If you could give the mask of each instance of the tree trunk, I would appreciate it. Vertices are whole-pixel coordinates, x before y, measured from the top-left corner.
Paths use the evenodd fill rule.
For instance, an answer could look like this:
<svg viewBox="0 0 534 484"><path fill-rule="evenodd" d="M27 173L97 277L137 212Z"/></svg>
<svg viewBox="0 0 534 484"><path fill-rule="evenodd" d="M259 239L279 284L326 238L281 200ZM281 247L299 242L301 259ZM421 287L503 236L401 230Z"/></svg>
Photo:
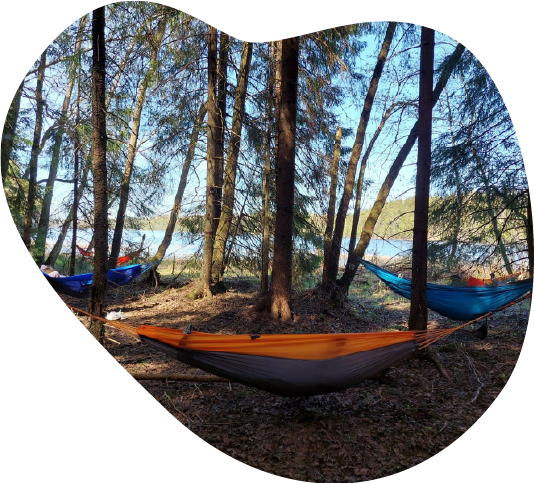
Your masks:
<svg viewBox="0 0 534 484"><path fill-rule="evenodd" d="M281 84L281 95L278 156L276 186L277 190L276 197L277 210L276 215L272 278L271 285L271 316L286 321L291 320L290 299L291 295L292 261L292 242L293 222L295 163L295 142L297 103L299 38L289 38L282 41Z"/></svg>
<svg viewBox="0 0 534 484"><path fill-rule="evenodd" d="M270 233L270 221L271 217L270 210L271 170L271 147L273 123L273 113L275 57L274 42L271 42L270 47L271 54L269 62L268 87L268 97L266 103L266 123L264 141L264 158L262 182L262 250L261 273L261 295L267 295L269 291Z"/></svg>
<svg viewBox="0 0 534 484"><path fill-rule="evenodd" d="M329 252L326 256L326 283L331 284L335 283L338 273L341 248L347 211L353 192L357 164L360 158L368 122L383 69L396 27L396 22L390 22L387 29L385 36L369 86L368 92L366 96L358 127L355 141L348 166L344 189L336 217L335 226Z"/></svg>
<svg viewBox="0 0 534 484"><path fill-rule="evenodd" d="M206 113L206 103L203 103L200 108L194 124L188 149L182 168L181 176L168 222L163 239L159 246L157 251L153 258L154 261L162 259L165 255L171 243L176 224L180 213L183 197L187 183L187 180L191 164L193 160L198 141L199 133L202 129Z"/></svg>
<svg viewBox="0 0 534 484"><path fill-rule="evenodd" d="M381 187L363 228L357 245L354 251L350 253L346 267L342 277L338 282L338 286L342 292L347 293L356 271L359 266L358 258L362 258L370 242L375 226L385 204L390 191L400 171L418 136L418 121L416 121L402 148L393 163ZM448 58L443 66L439 79L433 92L432 108L437 102L439 97L465 49L462 44L458 44L454 52Z"/></svg>
<svg viewBox="0 0 534 484"><path fill-rule="evenodd" d="M226 109L226 99L227 71L229 43L229 37L225 32L220 33L218 66L217 109L217 117L215 135L215 177L216 193L214 223L214 232L216 233L221 215L222 203L224 163L224 145L225 131Z"/></svg>
<svg viewBox="0 0 534 484"><path fill-rule="evenodd" d="M341 150L342 127L338 125L336 133L334 148L330 171L330 180L329 203L327 211L326 226L324 236L324 245L323 270L322 283L324 284L327 279L327 270L326 257L330 252L335 213L336 195L338 179L338 172Z"/></svg>
<svg viewBox="0 0 534 484"><path fill-rule="evenodd" d="M415 196L411 292L411 298L409 324L409 330L426 330L428 313L426 292L427 274L428 213L429 207L430 175L432 135L432 101L433 79L434 45L435 31L422 26L419 93L418 151Z"/></svg>
<svg viewBox="0 0 534 484"><path fill-rule="evenodd" d="M215 202L216 195L215 178L215 155L217 115L216 99L217 49L217 32L215 28L210 26L208 34L208 89L207 112L208 116L207 137L207 157L206 180L206 209L204 223L204 235L203 262L201 280L201 288L200 293L205 297L212 297L211 284L211 271L213 258Z"/></svg>
<svg viewBox="0 0 534 484"><path fill-rule="evenodd" d="M79 196L79 172L80 168L79 157L81 147L80 146L79 134L80 114L80 100L81 96L80 81L80 76L81 72L79 69L78 78L78 87L77 102L76 123L74 133L74 179L73 200L73 204L71 208L72 216L72 227L71 250L71 254L69 268L69 275L71 276L75 274L76 270L76 253L78 221L78 207L81 196ZM84 177L88 171L84 170ZM82 185L82 192L84 185Z"/></svg>
<svg viewBox="0 0 534 484"><path fill-rule="evenodd" d="M151 45L151 53L149 67L144 78L141 82L137 96L136 103L132 119L131 133L128 145L128 150L124 174L121 182L119 202L119 207L117 213L110 255L109 264L110 269L115 269L120 250L126 215L126 211L129 198L131 174L132 175L137 148L142 112L146 97L146 92L150 83L153 79L157 66L157 59L159 50L166 26L166 19L162 18L158 26L155 33L148 38Z"/></svg>
<svg viewBox="0 0 534 484"><path fill-rule="evenodd" d="M20 108L20 103L24 84L24 80L18 88L8 111L2 134L1 146L0 150L1 154L1 168L2 184L5 185L5 181L8 171L13 148L17 122Z"/></svg>
<svg viewBox="0 0 534 484"><path fill-rule="evenodd" d="M89 171L89 164L83 170L82 176L77 190L74 196L72 205L67 216L62 225L59 236L44 263L47 265L54 266L63 246L69 228L72 222L73 224L73 230L72 239L74 244L74 248L76 251L76 235L74 223L75 215L77 212L77 208L82 197L87 183ZM71 269L74 269L72 261L72 243L71 246Z"/></svg>
<svg viewBox="0 0 534 484"><path fill-rule="evenodd" d="M93 11L92 39L93 45L92 90L93 157L94 212L94 220L95 224L94 235L95 244L94 249L94 269L89 302L89 313L102 318L105 305L105 297L107 282L108 241L107 192L107 178L106 155L107 146L106 119L105 72L106 68L105 57L105 6ZM101 320L92 318L89 330L98 341L102 344L104 336L104 326Z"/></svg>
<svg viewBox="0 0 534 484"><path fill-rule="evenodd" d="M24 220L23 237L23 242L29 251L31 247L31 238L36 197L37 185L38 158L40 151L44 103L42 95L45 72L47 49L41 55L35 94L36 98L36 121L34 129L34 134L29 165L29 177L28 196Z"/></svg>
<svg viewBox="0 0 534 484"><path fill-rule="evenodd" d="M50 212L53 196L54 186L56 179L60 158L60 154L65 128L68 118L68 113L72 92L74 87L77 68L77 64L73 61L70 68L69 79L56 132L54 136L54 143L52 149L51 161L40 215L38 225L34 251L34 256L39 265L43 260L45 255L46 239L49 227ZM81 49L82 41L82 35L86 17L85 16L80 20L74 50L74 56L78 55Z"/></svg>
<svg viewBox="0 0 534 484"><path fill-rule="evenodd" d="M352 253L356 244L357 227L358 227L361 210L361 200L362 198L364 181L367 162L374 145L387 121L397 106L396 102L387 109L366 150L361 162L359 175L356 187L355 206L348 254Z"/></svg>
<svg viewBox="0 0 534 484"><path fill-rule="evenodd" d="M534 238L533 225L532 210L530 194L529 190L527 190L527 222L526 226L527 244L527 249L529 264L529 277L533 279L534 273Z"/></svg>
<svg viewBox="0 0 534 484"><path fill-rule="evenodd" d="M212 278L215 283L222 283L224 271L224 254L232 219L235 200L235 190L237 167L237 163L240 150L242 126L243 118L245 110L245 101L248 83L248 76L252 53L253 44L244 41L242 53L240 68L238 76L231 133L228 156L226 161L223 190L222 209L220 219L216 233L213 251L212 272Z"/></svg>

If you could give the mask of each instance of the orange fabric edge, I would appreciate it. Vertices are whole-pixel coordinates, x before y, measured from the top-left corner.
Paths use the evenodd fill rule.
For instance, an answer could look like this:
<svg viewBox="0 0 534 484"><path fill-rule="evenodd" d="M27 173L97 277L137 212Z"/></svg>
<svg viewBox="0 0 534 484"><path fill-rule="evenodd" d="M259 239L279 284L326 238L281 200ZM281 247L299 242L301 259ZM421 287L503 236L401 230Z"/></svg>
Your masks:
<svg viewBox="0 0 534 484"><path fill-rule="evenodd" d="M189 334L183 334L182 330L143 325L137 329L138 335L142 335L179 348L190 350L235 353L252 355L314 360L327 359L379 348L409 341L415 341L417 333L413 331L393 332L361 333L327 334L302 334L220 335L207 333L193 332Z"/></svg>

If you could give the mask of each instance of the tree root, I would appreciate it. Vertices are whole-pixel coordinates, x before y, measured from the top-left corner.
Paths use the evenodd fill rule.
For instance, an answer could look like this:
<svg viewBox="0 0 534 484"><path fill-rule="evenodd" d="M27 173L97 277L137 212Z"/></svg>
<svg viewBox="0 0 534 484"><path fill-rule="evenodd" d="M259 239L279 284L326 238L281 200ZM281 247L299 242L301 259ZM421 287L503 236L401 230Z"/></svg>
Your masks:
<svg viewBox="0 0 534 484"><path fill-rule="evenodd" d="M449 374L440 361L438 356L433 349L427 348L423 351L418 354L420 358L425 359L435 364L438 369L444 378L445 377L448 381L453 380Z"/></svg>

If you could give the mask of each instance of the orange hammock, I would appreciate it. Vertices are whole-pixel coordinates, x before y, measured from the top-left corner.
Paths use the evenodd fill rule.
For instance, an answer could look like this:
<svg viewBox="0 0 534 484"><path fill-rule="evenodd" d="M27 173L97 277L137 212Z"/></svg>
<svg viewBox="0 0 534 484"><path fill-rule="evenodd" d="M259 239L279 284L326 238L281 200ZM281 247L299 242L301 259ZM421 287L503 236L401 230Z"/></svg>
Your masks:
<svg viewBox="0 0 534 484"><path fill-rule="evenodd" d="M466 326L492 314L492 312L454 328L422 331L328 334L262 334L222 335L197 332L184 333L183 330L144 325L137 327L127 323L96 318L140 340L182 362L230 380L285 396L308 396L344 390L378 374L414 353ZM69 306L73 310L92 317L89 313ZM497 310L511 306L513 302Z"/></svg>
<svg viewBox="0 0 534 484"><path fill-rule="evenodd" d="M464 279L464 281L467 281L467 285L470 286L489 285L493 284L493 279L481 279L470 276L468 279ZM518 277L522 273L519 272L512 274L496 278L495 279L500 282L504 282L511 279Z"/></svg>

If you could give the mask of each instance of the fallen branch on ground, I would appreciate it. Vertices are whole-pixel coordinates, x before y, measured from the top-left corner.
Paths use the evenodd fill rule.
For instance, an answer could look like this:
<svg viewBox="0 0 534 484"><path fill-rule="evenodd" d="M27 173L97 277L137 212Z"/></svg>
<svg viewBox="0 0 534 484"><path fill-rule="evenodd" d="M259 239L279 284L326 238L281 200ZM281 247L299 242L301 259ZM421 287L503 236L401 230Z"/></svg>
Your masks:
<svg viewBox="0 0 534 484"><path fill-rule="evenodd" d="M129 372L131 376L137 380L172 380L177 381L200 382L230 382L227 379L213 375L193 375L174 373L165 373L161 374L143 373Z"/></svg>

